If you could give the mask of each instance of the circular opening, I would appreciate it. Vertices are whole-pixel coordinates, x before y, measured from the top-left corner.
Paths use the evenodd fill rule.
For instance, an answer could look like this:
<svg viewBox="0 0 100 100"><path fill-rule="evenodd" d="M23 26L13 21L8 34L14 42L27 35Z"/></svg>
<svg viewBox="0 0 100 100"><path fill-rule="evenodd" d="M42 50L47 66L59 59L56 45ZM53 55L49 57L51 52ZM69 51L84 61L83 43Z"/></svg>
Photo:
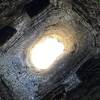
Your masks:
<svg viewBox="0 0 100 100"><path fill-rule="evenodd" d="M58 61L63 57L73 51L73 49L75 49L74 45L75 43L75 38L71 32L70 34L71 30L70 32L65 28L67 27L63 28L65 27L60 27L56 26L58 27L52 27L47 30L41 35L38 37L37 38L29 47L27 50L27 56L26 60L28 61L26 61L28 66L32 68L34 68L38 71L42 70L46 70L50 69L53 65L57 64Z"/></svg>

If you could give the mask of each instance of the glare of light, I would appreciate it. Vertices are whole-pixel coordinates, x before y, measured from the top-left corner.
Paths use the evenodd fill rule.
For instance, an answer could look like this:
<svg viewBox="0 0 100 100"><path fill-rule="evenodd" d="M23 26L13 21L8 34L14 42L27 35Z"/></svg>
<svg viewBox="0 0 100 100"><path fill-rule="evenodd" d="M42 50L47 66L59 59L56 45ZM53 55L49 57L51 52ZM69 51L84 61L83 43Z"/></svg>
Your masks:
<svg viewBox="0 0 100 100"><path fill-rule="evenodd" d="M30 55L31 53L30 60L32 64L33 64L35 68L40 70L43 69L48 69L57 58L58 57L63 53L64 49L64 44L63 43L58 41L57 39L53 38L47 38L43 40L35 45L32 49Z"/></svg>
<svg viewBox="0 0 100 100"><path fill-rule="evenodd" d="M63 60L63 58L67 57L70 54L75 51L75 45L77 42L77 38L73 30L69 27L65 25L59 25L55 26L51 26L36 38L34 42L32 38L32 40L30 44L26 50L25 51L26 56L25 65L26 63L30 70L33 71L37 71L45 73L46 72L50 70L50 69L55 67L55 65L59 64L59 62Z"/></svg>

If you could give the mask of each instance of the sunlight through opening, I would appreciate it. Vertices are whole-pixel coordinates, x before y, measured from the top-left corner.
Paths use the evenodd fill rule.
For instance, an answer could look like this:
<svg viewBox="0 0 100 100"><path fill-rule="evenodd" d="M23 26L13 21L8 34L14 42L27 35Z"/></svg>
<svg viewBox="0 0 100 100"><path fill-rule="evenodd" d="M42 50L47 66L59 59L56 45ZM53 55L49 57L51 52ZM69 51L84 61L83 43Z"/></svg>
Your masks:
<svg viewBox="0 0 100 100"><path fill-rule="evenodd" d="M35 45L33 49L32 47L31 54L31 58L30 59L32 64L38 69L48 69L57 58L58 57L62 54L64 50L64 46L63 43L59 42L57 39L53 38L47 38L37 44L36 47Z"/></svg>

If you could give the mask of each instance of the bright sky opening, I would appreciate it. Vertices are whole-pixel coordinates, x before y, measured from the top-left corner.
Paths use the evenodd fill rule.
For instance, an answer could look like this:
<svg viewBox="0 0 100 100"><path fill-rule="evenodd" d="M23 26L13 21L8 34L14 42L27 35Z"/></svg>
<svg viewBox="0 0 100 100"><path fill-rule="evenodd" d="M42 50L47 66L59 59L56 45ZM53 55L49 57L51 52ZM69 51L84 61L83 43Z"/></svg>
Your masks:
<svg viewBox="0 0 100 100"><path fill-rule="evenodd" d="M64 44L63 43L58 41L58 40L54 38L49 38L49 37L37 43L34 47L34 49L33 47L30 53L31 54L30 58L31 62L34 66L35 68L40 70L43 69L48 69L54 62L57 58L58 57L63 53L64 49Z"/></svg>

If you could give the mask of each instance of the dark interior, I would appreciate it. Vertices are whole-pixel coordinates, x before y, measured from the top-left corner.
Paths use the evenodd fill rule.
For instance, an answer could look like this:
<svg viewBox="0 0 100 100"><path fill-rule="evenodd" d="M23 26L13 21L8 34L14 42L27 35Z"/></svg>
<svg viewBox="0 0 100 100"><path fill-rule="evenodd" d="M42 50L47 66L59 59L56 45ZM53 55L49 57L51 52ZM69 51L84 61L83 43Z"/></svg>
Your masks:
<svg viewBox="0 0 100 100"><path fill-rule="evenodd" d="M100 100L100 58L93 58L95 57L92 58L87 61L81 66L77 72L77 74L81 81L81 84L74 89L73 88L71 92L70 90L67 94L66 98L69 100Z"/></svg>
<svg viewBox="0 0 100 100"><path fill-rule="evenodd" d="M31 17L35 16L46 8L49 4L49 0L35 0L37 1L34 0L33 1L26 5L25 4L25 9L29 16Z"/></svg>
<svg viewBox="0 0 100 100"><path fill-rule="evenodd" d="M17 32L16 29L13 28L9 26L5 26L4 28L0 29L0 46L1 46L5 43Z"/></svg>

